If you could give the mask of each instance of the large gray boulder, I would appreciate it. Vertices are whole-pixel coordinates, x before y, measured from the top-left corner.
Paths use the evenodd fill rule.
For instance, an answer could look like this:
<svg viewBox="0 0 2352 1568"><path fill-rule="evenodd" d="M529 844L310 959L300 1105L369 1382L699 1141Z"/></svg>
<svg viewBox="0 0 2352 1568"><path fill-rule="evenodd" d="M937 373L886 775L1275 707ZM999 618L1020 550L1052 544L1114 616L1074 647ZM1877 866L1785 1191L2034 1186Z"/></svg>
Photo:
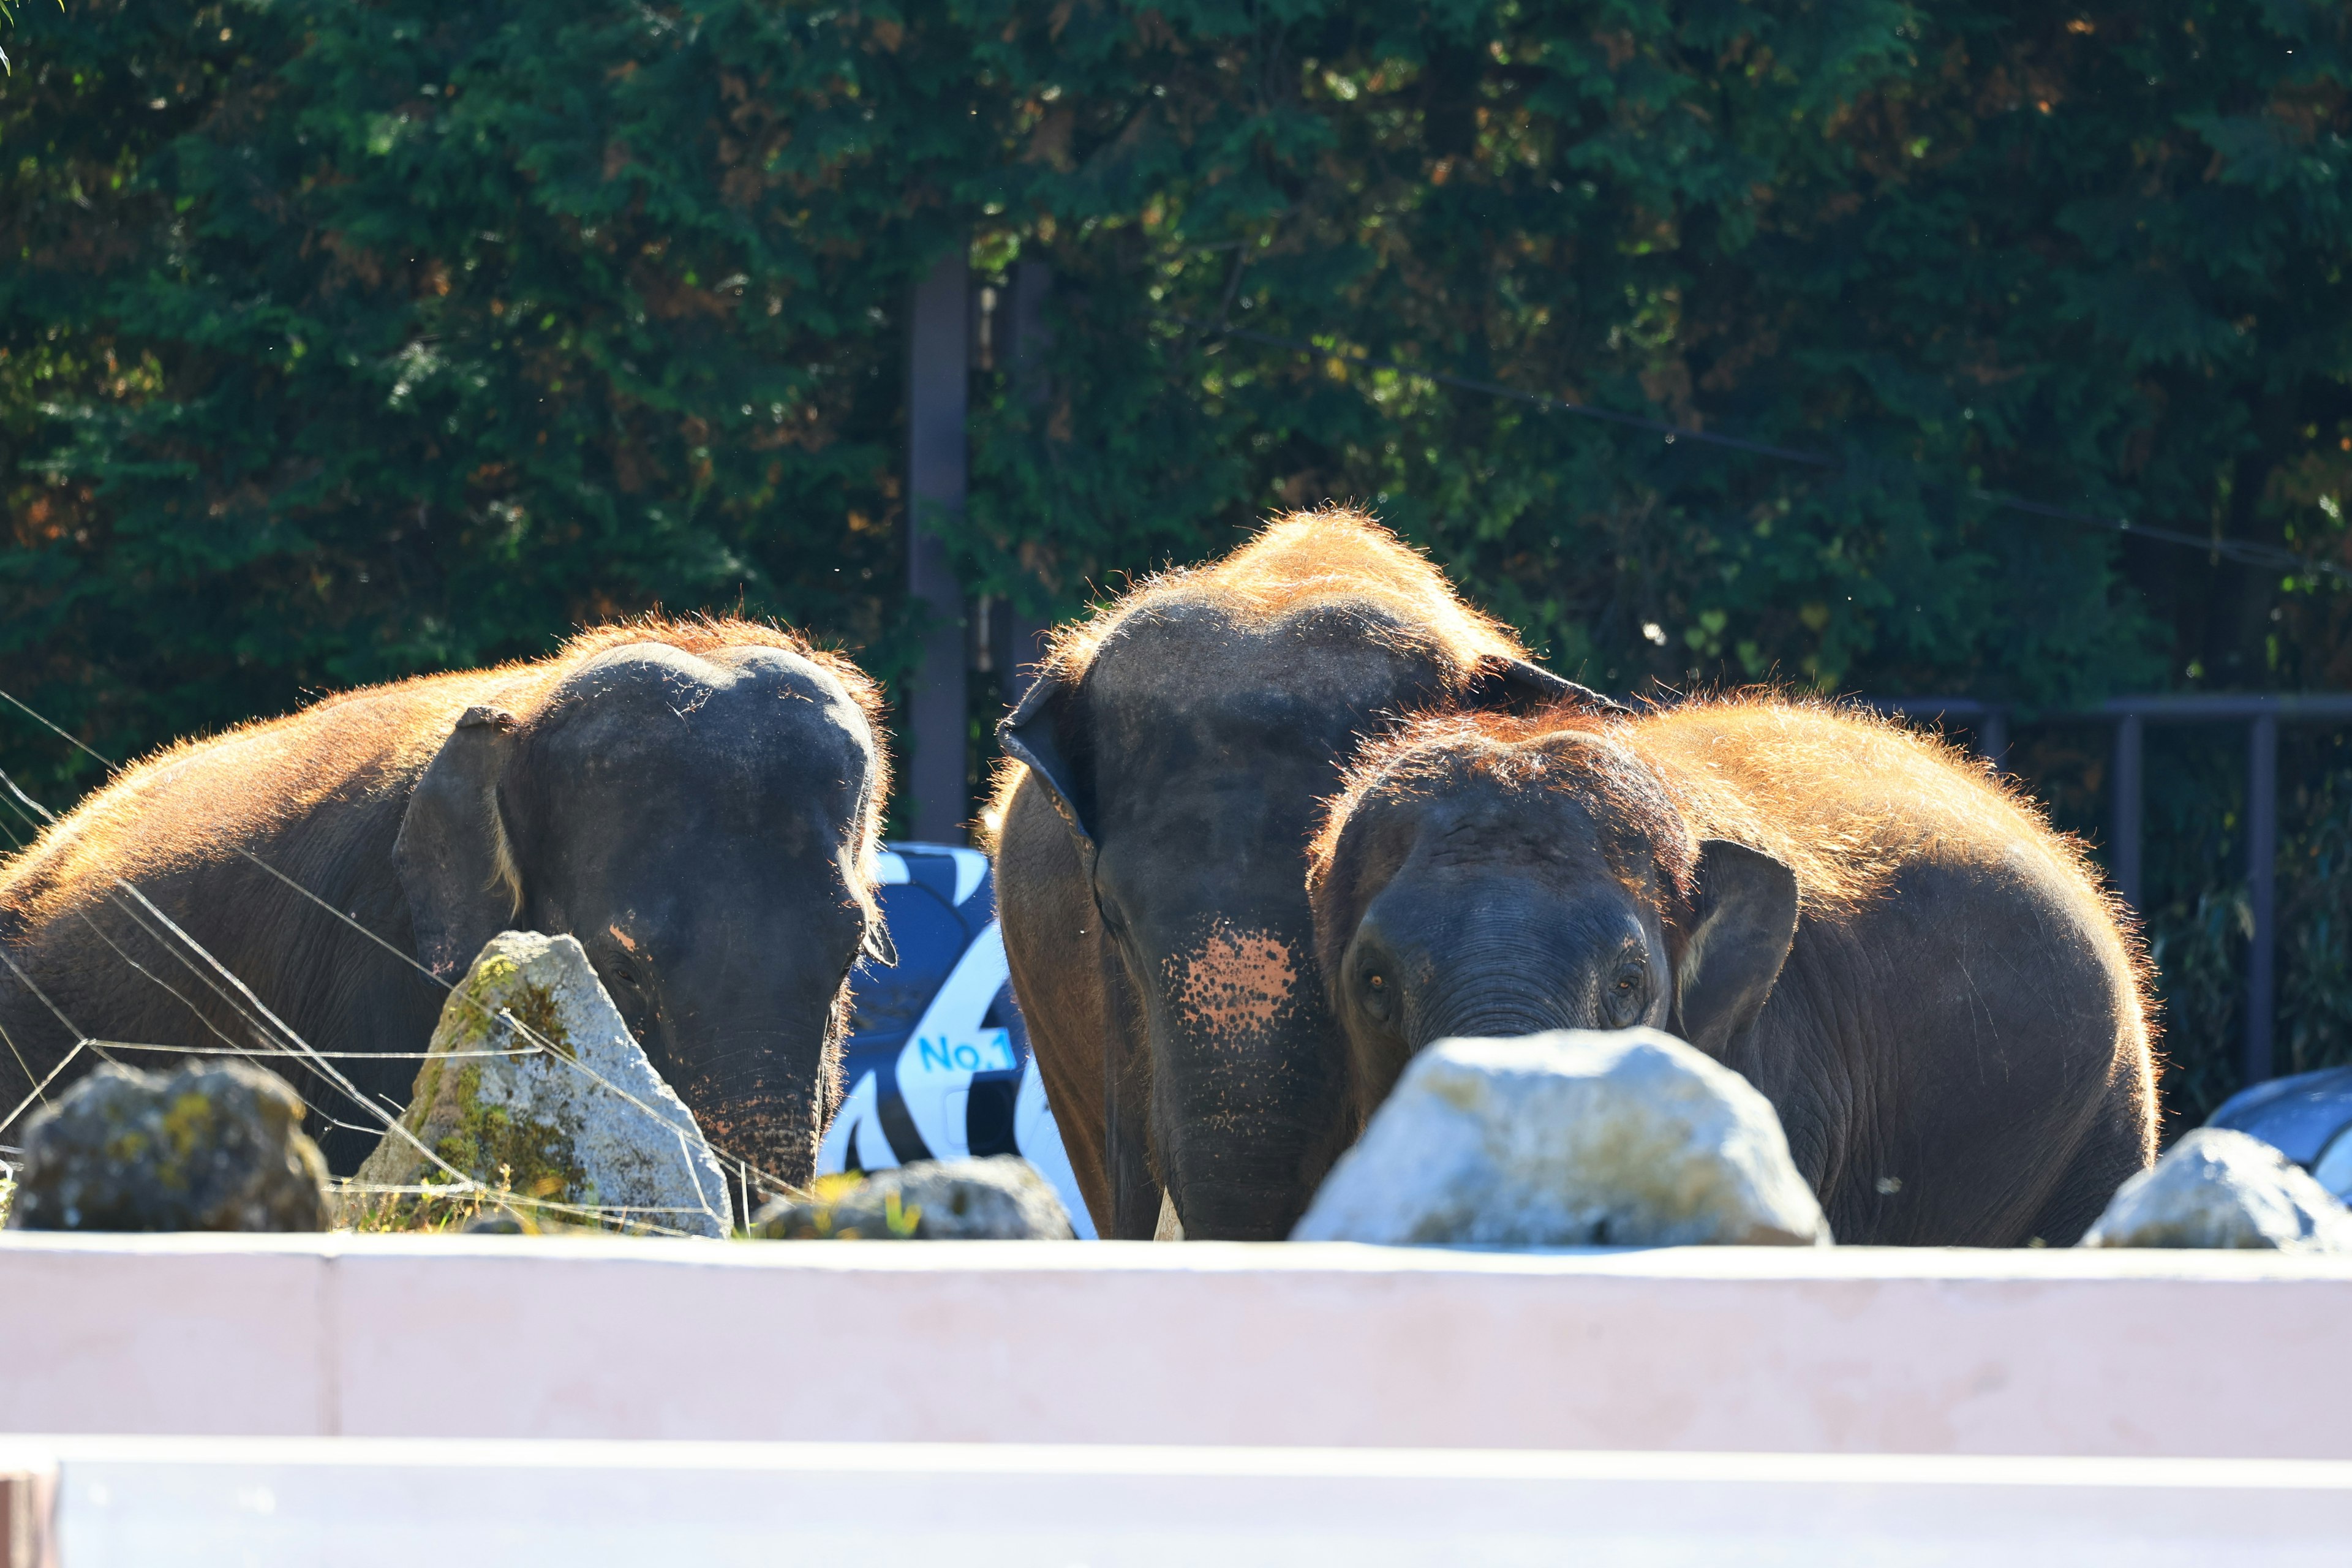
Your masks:
<svg viewBox="0 0 2352 1568"><path fill-rule="evenodd" d="M271 1072L241 1062L213 1060L161 1075L113 1065L102 1066L32 1119L25 1131L24 1159L7 1223L11 1228L121 1232L199 1231L289 1232L323 1230L328 1225L327 1170L318 1147L300 1130L306 1109L290 1085Z"/></svg>
<svg viewBox="0 0 2352 1568"><path fill-rule="evenodd" d="M920 1163L865 1175L853 1173L819 1179L809 1194L777 1199L754 1216L752 1235L769 1239L1072 1239L1070 1218L1050 1184L1017 1155Z"/></svg>
<svg viewBox="0 0 2352 1568"><path fill-rule="evenodd" d="M1501 1246L1827 1245L1832 1237L1817 1199L1795 1168L1772 1106L1745 1079L1675 1037L1647 1028L1608 1032L1560 1031L1515 1039L1449 1039L1429 1047L1414 1058L1356 1146L1341 1158L1294 1231L1292 1239Z"/></svg>
<svg viewBox="0 0 2352 1568"><path fill-rule="evenodd" d="M574 938L510 931L491 940L446 1002L397 1132L389 1132L360 1169L344 1217L369 1228L429 1223L470 1212L469 1205L427 1193L367 1191L458 1186L444 1165L503 1194L502 1203L553 1219L576 1207L594 1209L609 1224L712 1237L728 1234L731 1198L719 1164L686 1105L659 1077L598 980Z"/></svg>
<svg viewBox="0 0 2352 1568"><path fill-rule="evenodd" d="M2087 1247L2137 1247L2267 1249L2310 1252L2352 1252L2352 1215L2342 1202L2278 1149L2242 1131L2207 1127L2189 1131L2152 1167L2127 1180L2077 1245Z"/></svg>

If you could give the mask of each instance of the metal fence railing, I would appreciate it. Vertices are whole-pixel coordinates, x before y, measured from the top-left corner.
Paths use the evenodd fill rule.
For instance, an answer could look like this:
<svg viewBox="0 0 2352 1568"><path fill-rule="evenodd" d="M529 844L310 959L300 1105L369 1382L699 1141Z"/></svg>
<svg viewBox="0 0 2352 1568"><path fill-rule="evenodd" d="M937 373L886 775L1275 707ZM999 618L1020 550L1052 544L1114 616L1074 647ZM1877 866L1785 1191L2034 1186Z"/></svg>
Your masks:
<svg viewBox="0 0 2352 1568"><path fill-rule="evenodd" d="M2089 710L2033 710L2033 721L2105 721L2114 725L2114 757L2109 786L2108 852L2111 873L2121 895L2137 910L2142 904L2142 788L2146 728L2150 724L2244 723L2248 731L2247 879L2252 928L2247 967L2242 1064L2248 1083L2273 1077L2276 929L2275 872L2278 849L2278 731L2282 722L2352 722L2352 693L2142 695L2113 699ZM1870 700L1880 711L1965 723L1976 732L1978 749L1998 768L2005 765L2012 706L1965 698L1909 698Z"/></svg>

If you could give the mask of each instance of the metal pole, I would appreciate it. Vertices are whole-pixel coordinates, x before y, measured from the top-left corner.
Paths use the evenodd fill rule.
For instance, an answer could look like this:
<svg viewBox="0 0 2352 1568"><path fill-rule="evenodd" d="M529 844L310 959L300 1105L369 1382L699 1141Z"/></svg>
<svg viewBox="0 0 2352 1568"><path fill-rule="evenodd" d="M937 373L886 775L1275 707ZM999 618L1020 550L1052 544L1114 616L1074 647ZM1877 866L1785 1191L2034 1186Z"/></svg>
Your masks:
<svg viewBox="0 0 2352 1568"><path fill-rule="evenodd" d="M2137 913L2142 904L2142 827L2144 721L2138 713L2127 713L2118 721L2115 742L2112 789L2111 868L2117 890Z"/></svg>
<svg viewBox="0 0 2352 1568"><path fill-rule="evenodd" d="M1984 712L1979 725L1978 731L1980 749L1995 771L2005 771L2005 762L2008 746L2008 716L2005 709L1990 705Z"/></svg>
<svg viewBox="0 0 2352 1568"><path fill-rule="evenodd" d="M1049 263L1024 259L1014 266L1012 282L1011 359L1017 395L1041 414L1050 395L1044 358L1052 340L1044 315L1054 280ZM1015 600L1004 605L1005 632L1002 687L1008 708L1020 702L1034 675L1034 664L1044 657L1048 623Z"/></svg>
<svg viewBox="0 0 2352 1568"><path fill-rule="evenodd" d="M970 292L966 256L961 244L918 284L912 300L908 392L909 515L908 535L908 592L929 621L921 664L912 681L908 709L908 790L914 837L960 845L970 813L966 760L967 717L965 613L962 590L952 571L947 546L935 531L962 513L967 484L966 420L969 385Z"/></svg>
<svg viewBox="0 0 2352 1568"><path fill-rule="evenodd" d="M2251 726L2247 812L2249 900L2252 927L2248 966L2248 991L2244 1051L2245 1079L2250 1085L2273 1077L2273 1028L2274 993L2274 879L2277 853L2277 717L2268 710L2254 718Z"/></svg>

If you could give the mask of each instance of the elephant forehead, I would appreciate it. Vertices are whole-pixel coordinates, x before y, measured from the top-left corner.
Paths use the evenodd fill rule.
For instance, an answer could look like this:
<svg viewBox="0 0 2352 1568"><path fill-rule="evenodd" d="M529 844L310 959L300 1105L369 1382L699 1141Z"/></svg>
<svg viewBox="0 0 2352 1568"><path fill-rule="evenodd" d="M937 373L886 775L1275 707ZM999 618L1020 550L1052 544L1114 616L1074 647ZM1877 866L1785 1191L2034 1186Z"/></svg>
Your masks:
<svg viewBox="0 0 2352 1568"><path fill-rule="evenodd" d="M1087 678L1098 700L1117 709L1193 712L1297 705L1327 710L1376 706L1393 698L1402 687L1437 684L1442 679L1439 658L1415 638L1415 628L1393 625L1392 618L1331 605L1267 620L1244 619L1213 604L1171 605L1124 624L1098 648Z"/></svg>
<svg viewBox="0 0 2352 1568"><path fill-rule="evenodd" d="M636 750L646 744L667 752L681 742L732 747L740 742L783 736L801 742L832 731L864 742L869 730L855 700L827 672L787 650L760 647L729 650L715 658L658 645L631 645L601 654L568 677L551 696L541 722L545 730L572 731L575 739L596 749Z"/></svg>
<svg viewBox="0 0 2352 1568"><path fill-rule="evenodd" d="M1171 954L1163 965L1169 1005L1185 1027L1213 1037L1244 1037L1271 1029L1292 1001L1301 976L1292 945L1270 929L1240 927L1221 919L1212 923L1198 940Z"/></svg>
<svg viewBox="0 0 2352 1568"><path fill-rule="evenodd" d="M1619 858L1625 842L1642 837L1641 826L1579 797L1564 795L1525 800L1511 800L1466 790L1461 795L1405 803L1402 815L1413 829L1414 858L1431 867L1521 864L1575 868Z"/></svg>
<svg viewBox="0 0 2352 1568"><path fill-rule="evenodd" d="M787 649L758 646L730 648L711 657L660 644L632 644L602 652L569 674L551 696L551 706L560 707L589 700L691 711L715 700L786 699L827 707L839 703L854 707L845 690L819 667Z"/></svg>

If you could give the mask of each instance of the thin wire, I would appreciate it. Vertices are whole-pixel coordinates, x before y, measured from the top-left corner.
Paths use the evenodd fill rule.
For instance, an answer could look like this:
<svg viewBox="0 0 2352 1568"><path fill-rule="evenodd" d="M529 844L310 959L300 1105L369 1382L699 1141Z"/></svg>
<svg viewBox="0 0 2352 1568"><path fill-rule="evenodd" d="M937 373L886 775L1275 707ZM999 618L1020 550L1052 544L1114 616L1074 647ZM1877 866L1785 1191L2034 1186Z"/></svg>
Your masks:
<svg viewBox="0 0 2352 1568"><path fill-rule="evenodd" d="M470 1186L481 1185L426 1147L398 1117L387 1113L362 1096L354 1084L261 1001L244 982L130 883L117 878L114 884L131 896L212 967L329 1079L448 1175ZM501 1007L496 1016L604 1088L629 1101L672 1130L684 1153L688 1148L683 1131L577 1060L553 1049L551 1043L514 1018L509 1011ZM715 1220L689 1153L687 1161L688 1172L707 1214Z"/></svg>
<svg viewBox="0 0 2352 1568"><path fill-rule="evenodd" d="M205 984L257 1037L257 1044L261 1046L264 1054L278 1056L296 1056L299 1060L299 1054L268 1049L267 1043L268 1031L231 995L211 977L197 968L186 954L174 949L172 943L166 941L135 911L124 904L120 893L110 890L107 895L109 901L128 917L138 928L159 946L177 959L189 972ZM228 1037L205 1015L204 1011L190 998L139 963L111 941L85 913L83 918L115 953L134 969L182 1002L208 1030L233 1048L231 1054L243 1055L247 1061L255 1058L247 1052L236 1050ZM193 948L201 952L207 962L225 974L230 973L183 931L173 924L132 887L120 879L115 879L117 887L130 893L152 911ZM339 1075L322 1074L308 1062L303 1062L303 1071L312 1080L341 1091L346 1097L353 1100L371 1114L380 1114L374 1106L357 1094L347 1081L338 1081ZM4 771L0 769L0 785L5 785L8 793L53 826L57 820L56 816L47 807L22 790ZM69 1032L79 1035L80 1031L65 1019L63 1013L50 1003L50 1008L68 1028ZM28 987L33 986L31 982L10 960L9 966ZM237 988L259 1006L258 1000L237 980ZM33 711L19 700L10 696L9 700L28 712ZM114 1059L101 1047L98 1054L110 1061ZM368 1053L351 1053L355 1056L364 1057ZM5 955L0 953L0 961L5 961ZM287 1032L289 1036L293 1033L288 1028ZM41 994L34 988L37 995Z"/></svg>
<svg viewBox="0 0 2352 1568"><path fill-rule="evenodd" d="M331 1066L329 1053L320 1052L268 1008L242 980L130 883L114 878L116 887L135 900L233 986L285 1038L299 1047L295 1051L274 1050L263 1046L264 1054L302 1059L307 1070L362 1106L369 1114L375 1116L452 1176L462 1182L473 1182L425 1147L402 1123L397 1114L389 1114L359 1093L355 1085ZM709 1206L709 1195L705 1193L685 1130L647 1104L572 1057L554 1047L551 1043L501 1007L495 1016L532 1043L537 1050L563 1062L609 1093L622 1099L670 1131L677 1141L698 1200L703 1204L702 1213L714 1220L721 1217ZM457 988L424 964L292 879L239 846L238 854L406 963L454 995ZM164 942L134 912L124 907L123 912L207 984L260 1037L268 1033L247 1012L170 943ZM218 1038L228 1038L206 1019L192 1001L142 967L108 939L108 945L135 968L187 1005ZM0 772L0 785L53 826L57 816L19 788L4 772ZM2 952L0 958L78 1037L81 1033ZM425 1059L436 1053L339 1052L331 1055L344 1059ZM0 696L49 729L71 741L71 736L3 689ZM748 1166L749 1163L710 1142L697 1127L696 1134L713 1153ZM184 1054L243 1054L233 1047L227 1051L214 1051L205 1047L181 1047ZM791 1184L763 1170L758 1173L774 1186L787 1187ZM112 770L116 765L87 746L81 748ZM467 1003L488 1020L490 1015L469 997ZM110 900L121 907L119 896L110 893ZM481 1053L501 1055L528 1053Z"/></svg>
<svg viewBox="0 0 2352 1568"><path fill-rule="evenodd" d="M237 852L251 863L387 952L451 994L459 994L455 984L332 904L240 847ZM494 1017L509 1022L518 1033L625 1100L667 1127L676 1126L669 1119L596 1075L583 1063L555 1048L552 1043L501 1008L494 1016L470 997L466 1000L485 1023ZM752 1170L774 1187L788 1187L792 1185L705 1137L702 1142L715 1153Z"/></svg>
<svg viewBox="0 0 2352 1568"><path fill-rule="evenodd" d="M5 700L47 728L99 762L111 773L119 771L117 764L37 711L5 689L0 689L0 698Z"/></svg>
<svg viewBox="0 0 2352 1568"><path fill-rule="evenodd" d="M1779 446L1580 403L1405 363L1349 353L1306 340L1156 312L1156 318L1212 336L1227 337L1308 353L1371 370L1385 371L1664 436L1669 442L1684 439L1832 470L1850 468L1851 464L1829 454ZM2352 582L2352 569L2279 546L2198 534L2081 510L1936 478L1913 463L1885 464L1908 469L1924 488L1946 491L2004 509L2194 549L2256 567L2326 574Z"/></svg>
<svg viewBox="0 0 2352 1568"><path fill-rule="evenodd" d="M106 896L109 901L162 949L175 958L188 972L209 988L215 994L254 1034L256 1044L267 1054L271 1054L267 1028L209 973L196 966L187 954L178 950L139 913L123 902L121 892L109 890ZM116 887L129 893L177 933L179 929L151 904L135 888L119 879L114 879ZM179 932L184 942L204 957L208 964L224 973L228 973L226 966L184 932ZM312 1083L342 1089L348 1098L351 1092L348 1085L338 1085L304 1062L303 1070ZM192 1011L196 1011L199 1021L206 1021L193 1002L188 1002ZM231 973L230 977L247 996L251 994ZM216 1037L226 1040L227 1037L215 1029ZM315 1093L307 1098L316 1099Z"/></svg>
<svg viewBox="0 0 2352 1568"><path fill-rule="evenodd" d="M32 1091L4 1119L0 1119L0 1131L4 1131L14 1123L22 1113L37 1100L41 1100L44 1090L79 1054L89 1042L86 1037L78 1039L72 1047L47 1076L34 1085Z"/></svg>
<svg viewBox="0 0 2352 1568"><path fill-rule="evenodd" d="M596 1219L616 1213L625 1215L640 1212L696 1212L680 1209L637 1211L620 1206L594 1206L563 1204L546 1199L499 1192L457 1170L415 1137L396 1115L388 1114L367 1100L331 1061L268 1007L238 976L130 883L119 878L113 879L115 887L137 900L140 905L180 939L183 943L219 973L299 1053L315 1061L314 1070L383 1122L384 1131L398 1135L451 1178L450 1184L425 1189L446 1194L479 1193L506 1205L519 1203L531 1208ZM85 1047L103 1056L105 1044L83 1033L31 980L1 948L0 960L37 998L40 999L76 1039L72 1047L46 1078L34 1085L33 1091L4 1120L0 1120L0 1131L12 1124L79 1056ZM516 1020L503 1008L499 1015L521 1032L538 1039L538 1048L562 1060L571 1060L560 1052L553 1051L547 1042ZM694 1178L698 1198L703 1205L700 1211L706 1217L718 1217L708 1206L708 1196L701 1190L698 1175L693 1172L690 1156L688 1162L690 1177ZM669 1235L685 1235L688 1233L638 1221L647 1229ZM643 1103L607 1083L607 1089L644 1109ZM685 1141L683 1131L664 1121L670 1127L685 1152ZM598 1075L575 1061L572 1065L594 1079ZM23 797L45 816L49 814L37 803ZM260 1032L248 1015L245 1021ZM346 1053L354 1056L367 1057L373 1053ZM373 1131L366 1128L351 1128L361 1132ZM205 1047L194 1047L195 1052L205 1052ZM8 786L14 791L13 780Z"/></svg>
<svg viewBox="0 0 2352 1568"><path fill-rule="evenodd" d="M461 1184L478 1184L423 1143L397 1117L390 1116L366 1100L334 1064L318 1057L309 1042L267 1007L244 982L134 888L118 877L114 884L129 893L240 993L289 1042L316 1061L316 1068L366 1109L428 1160Z"/></svg>
<svg viewBox="0 0 2352 1568"><path fill-rule="evenodd" d="M0 772L0 782L22 806L15 807L20 816L24 815L23 807L30 807L43 822L53 825L57 819L47 809L24 793L4 772Z"/></svg>
<svg viewBox="0 0 2352 1568"><path fill-rule="evenodd" d="M0 964L5 964L24 986L51 1012L76 1040L78 1046L88 1043L88 1037L8 955L5 948L0 948Z"/></svg>
<svg viewBox="0 0 2352 1568"><path fill-rule="evenodd" d="M446 1052L315 1051L319 1057L329 1059L383 1060L410 1060L521 1058L543 1054L541 1047L520 1049L453 1050ZM203 1047L107 1042L112 1048L185 1055L265 1057L300 1059L300 1053L274 1047Z"/></svg>
<svg viewBox="0 0 2352 1568"><path fill-rule="evenodd" d="M86 910L77 910L79 916L124 963L183 1003L200 1022L227 1047L229 1052L244 1054L247 1048L236 1047L225 1031L208 1018L194 1001L132 958L102 930Z"/></svg>
<svg viewBox="0 0 2352 1568"><path fill-rule="evenodd" d="M0 1026L0 1042L5 1042L10 1053L23 1071L28 1084L35 1082L37 1077L24 1055L4 1026Z"/></svg>
<svg viewBox="0 0 2352 1568"><path fill-rule="evenodd" d="M186 1006L201 1024L226 1044L234 1046L228 1036L216 1026L192 999L147 969L126 952L84 911L78 911L84 921L114 952L134 970L165 991ZM110 891L107 896L110 902L127 916L140 930L166 952L171 953L201 980L205 980L210 988L257 1035L262 1032L250 1016L238 1008L234 999L227 996L217 984L214 984L183 955L179 954L132 910L123 904L120 895ZM20 816L27 807L45 821L54 826L58 818L49 809L21 789L5 770L0 770L0 786L5 786L9 795L13 796L12 809L16 809ZM9 696L8 700L21 710L32 712L21 700ZM99 1053L105 1060L115 1060L102 1048ZM319 1075L306 1067L305 1070L314 1080ZM52 1005L51 1009L63 1021L63 1015ZM70 1031L79 1035L79 1030L68 1025ZM27 1068L28 1081L32 1075ZM42 718L37 713L33 713L34 718ZM54 729L58 727L50 723L49 728ZM22 805L16 805L13 802L20 802ZM11 1050L15 1048L11 1040ZM248 1054L247 1059L252 1059ZM30 985L28 978L26 983Z"/></svg>

